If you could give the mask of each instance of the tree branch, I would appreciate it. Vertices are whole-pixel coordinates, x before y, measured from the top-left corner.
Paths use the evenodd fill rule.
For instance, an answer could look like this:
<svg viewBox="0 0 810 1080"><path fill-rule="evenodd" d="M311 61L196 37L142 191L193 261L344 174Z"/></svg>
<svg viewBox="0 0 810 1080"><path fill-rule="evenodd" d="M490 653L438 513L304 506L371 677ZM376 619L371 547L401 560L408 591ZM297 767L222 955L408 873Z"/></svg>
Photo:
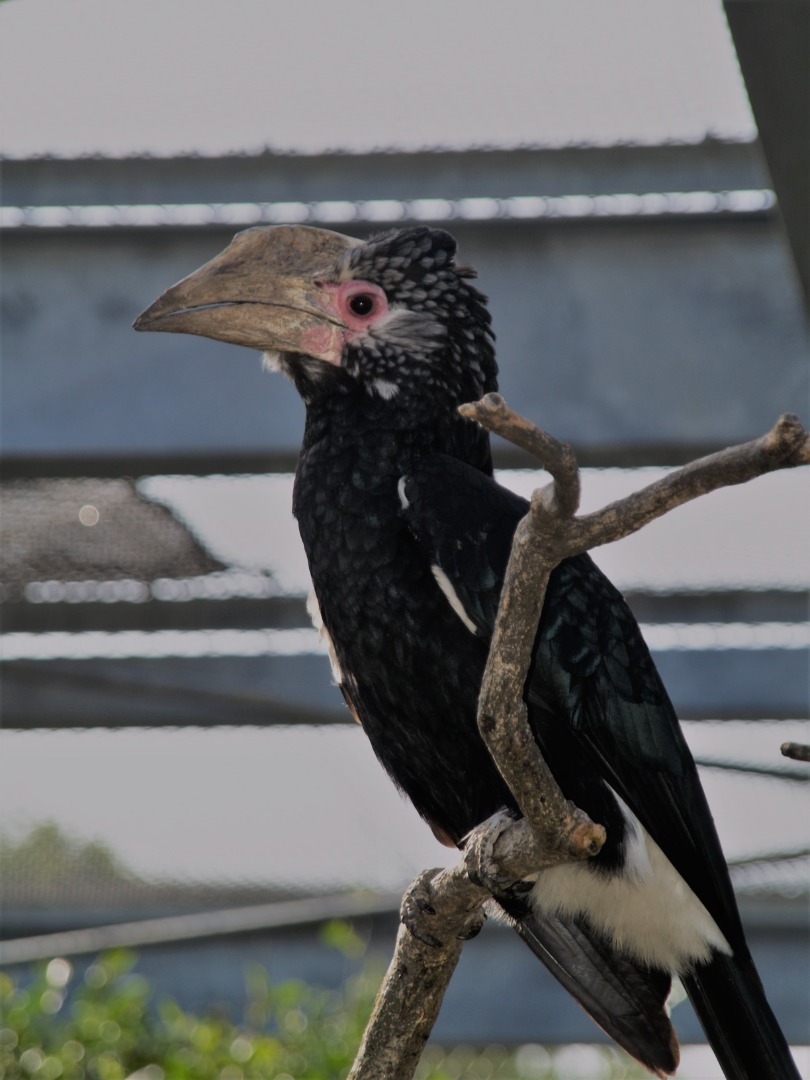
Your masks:
<svg viewBox="0 0 810 1080"><path fill-rule="evenodd" d="M563 558L623 538L676 507L720 487L742 483L767 472L810 463L810 438L794 415L783 415L769 433L757 440L704 457L596 513L576 518L581 488L576 459L571 447L552 438L512 411L498 394L490 394L478 402L462 405L458 412L534 454L553 482L533 494L529 511L516 529L479 699L478 726L495 762L524 815L520 821L500 814L474 829L464 844L464 860L450 871L426 871L414 880L402 901L402 921L392 962L378 996L349 1080L410 1080L432 1028L464 941L479 931L484 919L483 906L495 887L506 887L549 865L596 855L605 841L605 830L565 799L544 761L530 729L523 694L550 572Z"/></svg>
<svg viewBox="0 0 810 1080"><path fill-rule="evenodd" d="M804 762L810 762L810 745L806 744L791 742L784 742L780 748L782 755L791 759Z"/></svg>
<svg viewBox="0 0 810 1080"><path fill-rule="evenodd" d="M768 434L750 442L725 449L692 462L635 493L596 512L566 523L565 535L556 535L555 540L566 557L624 538L678 506L719 488L744 483L769 472L810 463L810 437L794 414L783 414ZM461 406L459 411L488 429L534 452L541 464L553 477L552 494L545 488L541 498L550 507L557 503L568 507L572 504L574 486L569 474L570 464L561 470L560 459L573 453L568 445L559 443L548 452L544 452L545 441L556 443L547 434L533 442L523 429L529 422L515 415L498 394L491 394L477 402ZM578 506L579 484L575 487Z"/></svg>
<svg viewBox="0 0 810 1080"><path fill-rule="evenodd" d="M435 1023L447 986L458 961L464 941L476 934L484 922L482 905L489 895L488 891L470 882L463 863L450 870L426 870L414 880L403 898L400 927L392 960L376 998L374 1007L348 1080L410 1080ZM431 935L427 939L418 937L414 930L414 916L420 910L431 916ZM430 900L436 897L436 907Z"/></svg>

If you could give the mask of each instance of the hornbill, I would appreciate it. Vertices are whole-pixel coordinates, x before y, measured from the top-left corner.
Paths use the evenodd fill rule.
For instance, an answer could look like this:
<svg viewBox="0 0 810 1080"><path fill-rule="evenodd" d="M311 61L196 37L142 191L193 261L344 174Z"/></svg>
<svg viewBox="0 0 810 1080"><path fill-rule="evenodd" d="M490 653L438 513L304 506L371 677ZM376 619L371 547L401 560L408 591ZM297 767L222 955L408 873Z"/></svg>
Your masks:
<svg viewBox="0 0 810 1080"><path fill-rule="evenodd" d="M447 232L419 225L363 240L303 226L275 226L242 231L222 253L160 296L135 322L136 329L197 334L262 350L266 366L291 378L307 408L292 502L309 562L317 607L337 682L383 766L441 840L460 846L471 829L498 812L519 813L477 730L477 701L512 535L529 504L494 481L488 436L456 408L497 388L493 338L485 297L470 283L475 273L456 264L456 242ZM565 795L608 831L603 849L590 860L544 869L533 882L496 898L518 933L604 1030L656 1075L671 1074L678 1065L678 1043L665 1006L673 972L680 976L728 1079L796 1080L798 1073L749 955L714 823L675 714L640 632L622 597L585 554L564 560L551 576L524 694L535 739Z"/></svg>

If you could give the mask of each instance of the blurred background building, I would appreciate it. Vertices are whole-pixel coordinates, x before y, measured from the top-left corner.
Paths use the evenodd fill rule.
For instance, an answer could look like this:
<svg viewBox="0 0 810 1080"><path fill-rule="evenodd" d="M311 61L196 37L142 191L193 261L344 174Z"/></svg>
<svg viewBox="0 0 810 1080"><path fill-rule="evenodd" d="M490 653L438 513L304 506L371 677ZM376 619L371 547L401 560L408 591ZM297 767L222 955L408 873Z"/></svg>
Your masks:
<svg viewBox="0 0 810 1080"><path fill-rule="evenodd" d="M219 251L240 227L299 221L360 235L416 221L451 229L491 300L505 397L550 432L573 443L585 468L585 509L593 508L700 454L761 435L786 410L808 419L808 256L807 4L712 2L536 3L408 5L406 12L358 1L322 8L238 0L223 9L186 0L115 5L11 0L0 8L3 371L2 604L3 748L0 775L4 960L13 966L56 953L81 957L119 939L140 946L140 968L191 1007L241 997L243 961L270 955L276 972L325 981L341 973L317 943L316 924L337 913L357 918L388 949L402 888L418 870L448 857L388 783L330 683L329 666L304 610L308 576L290 511L290 488L304 414L290 386L261 372L258 356L197 338L132 334L131 320L167 286ZM756 958L790 1040L808 1044L808 818L803 768L779 758L780 742L807 738L810 510L805 475L782 472L695 503L595 557L630 599L685 725L724 841ZM434 1036L440 1042L589 1041L600 1034L508 932L492 927L466 948ZM503 482L527 492L542 481L517 451L496 447ZM687 1004L674 1017L685 1041L702 1041Z"/></svg>

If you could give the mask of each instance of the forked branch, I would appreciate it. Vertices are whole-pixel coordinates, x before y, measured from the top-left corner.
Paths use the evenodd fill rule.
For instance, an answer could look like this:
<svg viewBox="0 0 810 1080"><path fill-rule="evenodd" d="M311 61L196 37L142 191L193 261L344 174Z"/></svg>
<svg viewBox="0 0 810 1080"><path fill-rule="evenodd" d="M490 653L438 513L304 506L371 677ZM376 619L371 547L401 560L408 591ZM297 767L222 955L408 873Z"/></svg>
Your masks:
<svg viewBox="0 0 810 1080"><path fill-rule="evenodd" d="M566 557L623 538L680 505L720 487L739 484L774 470L810 463L810 438L796 417L786 413L764 437L699 459L598 512L576 518L580 488L576 459L571 447L552 438L512 411L498 394L489 394L480 401L460 406L459 413L534 454L553 482L533 494L530 510L516 530L479 700L478 727L524 818L517 821L498 816L479 826L466 841L464 860L450 871L425 871L414 880L402 901L402 922L393 959L379 994L349 1080L410 1080L429 1036L464 941L476 933L484 921L483 904L492 895L482 881L505 886L549 865L597 854L605 840L604 828L566 801L544 761L531 732L522 697L550 572Z"/></svg>

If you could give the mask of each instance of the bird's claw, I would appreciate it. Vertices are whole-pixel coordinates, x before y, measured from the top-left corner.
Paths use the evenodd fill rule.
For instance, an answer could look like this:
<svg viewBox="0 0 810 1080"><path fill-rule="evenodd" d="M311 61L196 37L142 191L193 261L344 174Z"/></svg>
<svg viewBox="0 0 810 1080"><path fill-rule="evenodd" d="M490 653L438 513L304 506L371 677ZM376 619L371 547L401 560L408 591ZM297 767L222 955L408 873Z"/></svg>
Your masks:
<svg viewBox="0 0 810 1080"><path fill-rule="evenodd" d="M465 927L461 932L457 934L457 938L462 941L467 941L476 937L481 932L487 917L482 905L477 914L470 918Z"/></svg>
<svg viewBox="0 0 810 1080"><path fill-rule="evenodd" d="M407 890L403 898L400 911L401 921L409 932L420 941L432 948L443 948L453 940L469 940L479 933L486 919L486 915L483 909L478 909L467 918L461 931L457 931L458 921L451 924L444 919L434 903L434 883L437 877L442 871L438 869L430 869L424 871L416 877Z"/></svg>
<svg viewBox="0 0 810 1080"><path fill-rule="evenodd" d="M431 947L440 948L445 944L432 931L431 921L436 915L436 909L432 902L432 881L441 870L434 868L422 872L411 883L403 897L400 912L401 921L414 937Z"/></svg>
<svg viewBox="0 0 810 1080"><path fill-rule="evenodd" d="M515 816L505 809L496 813L473 829L466 837L464 843L464 860L468 876L473 883L487 890L497 897L506 894L520 897L531 890L533 883L519 880L510 875L505 875L495 850L499 840L505 831L515 825Z"/></svg>

